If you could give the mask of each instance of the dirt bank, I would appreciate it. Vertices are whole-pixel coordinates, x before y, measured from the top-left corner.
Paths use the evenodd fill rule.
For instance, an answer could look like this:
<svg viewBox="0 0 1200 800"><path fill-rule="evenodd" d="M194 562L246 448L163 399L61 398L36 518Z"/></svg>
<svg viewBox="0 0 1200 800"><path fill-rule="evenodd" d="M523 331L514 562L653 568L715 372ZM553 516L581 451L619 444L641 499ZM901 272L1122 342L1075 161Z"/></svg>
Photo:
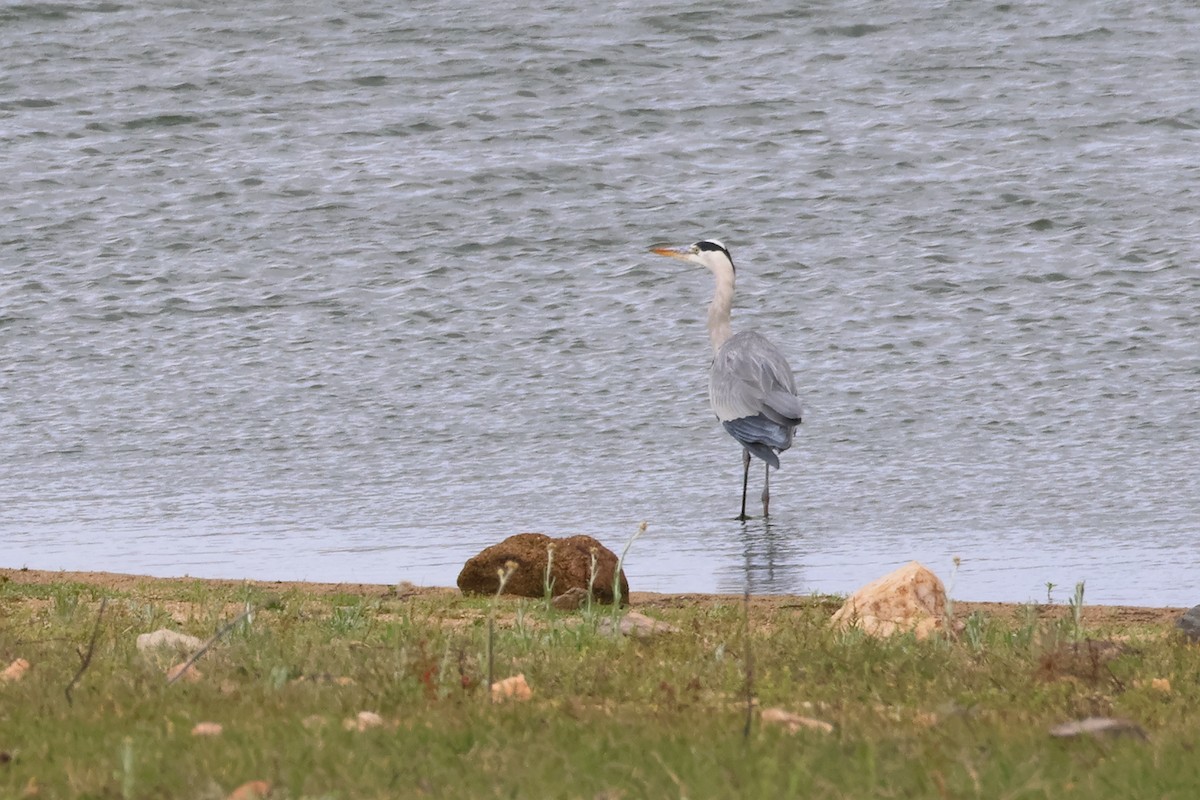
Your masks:
<svg viewBox="0 0 1200 800"><path fill-rule="evenodd" d="M355 583L331 583L180 578L164 578L104 572L60 572L20 569L0 568L0 582L43 585L69 581L118 591L135 589L167 600L183 587L200 581L208 584L230 586L250 585L274 591L299 591L316 595L349 594L365 596L390 596L396 593L451 596L459 594L455 588ZM1084 622L1090 625L1158 624L1172 625L1186 609L1170 607L1084 605ZM696 593L670 594L634 591L630 597L632 605L651 608L661 607L699 606L741 600L740 596ZM751 598L752 609L775 610L802 603L820 602L828 605L831 614L838 606L840 601L803 595L762 595ZM955 616L965 617L977 610L999 617L1028 613L1027 604L959 601L955 603ZM1034 607L1039 617L1057 617L1071 612L1065 604L1040 604Z"/></svg>

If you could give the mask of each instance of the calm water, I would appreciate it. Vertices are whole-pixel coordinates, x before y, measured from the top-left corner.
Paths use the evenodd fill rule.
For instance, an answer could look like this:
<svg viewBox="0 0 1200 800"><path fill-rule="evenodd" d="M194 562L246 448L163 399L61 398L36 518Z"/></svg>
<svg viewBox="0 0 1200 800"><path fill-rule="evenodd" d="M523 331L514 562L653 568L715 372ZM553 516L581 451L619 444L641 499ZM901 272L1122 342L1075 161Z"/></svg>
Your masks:
<svg viewBox="0 0 1200 800"><path fill-rule="evenodd" d="M1200 313L1200 8L1194 4L837 2L530 4L263 3L9 3L0 14L0 565L216 576L452 584L464 558L510 532L591 533L618 551L642 519L651 525L627 561L632 587L651 591L845 591L915 557L953 581L957 597L975 599L1064 599L1084 579L1089 602L1200 603ZM755 327L777 340L796 368L809 414L773 483L772 519L737 524L741 455L707 410L704 317L711 278L645 249L722 237L740 267L734 329Z"/></svg>

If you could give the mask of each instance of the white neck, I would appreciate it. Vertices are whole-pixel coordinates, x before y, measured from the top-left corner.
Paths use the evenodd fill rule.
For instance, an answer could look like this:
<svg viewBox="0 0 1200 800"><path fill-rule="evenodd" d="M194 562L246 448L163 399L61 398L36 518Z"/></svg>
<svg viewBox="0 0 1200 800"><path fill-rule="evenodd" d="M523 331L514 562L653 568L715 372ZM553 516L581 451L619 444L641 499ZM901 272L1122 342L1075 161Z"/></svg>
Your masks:
<svg viewBox="0 0 1200 800"><path fill-rule="evenodd" d="M734 289L735 276L732 270L723 270L713 272L716 282L714 295L708 310L708 329L711 343L714 353L732 336L730 320Z"/></svg>

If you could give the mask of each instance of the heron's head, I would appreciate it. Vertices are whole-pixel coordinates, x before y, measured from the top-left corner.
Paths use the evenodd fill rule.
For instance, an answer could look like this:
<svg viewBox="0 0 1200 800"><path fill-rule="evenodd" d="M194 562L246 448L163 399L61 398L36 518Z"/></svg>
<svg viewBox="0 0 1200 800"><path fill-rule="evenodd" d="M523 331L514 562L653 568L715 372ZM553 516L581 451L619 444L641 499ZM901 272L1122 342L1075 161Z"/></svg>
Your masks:
<svg viewBox="0 0 1200 800"><path fill-rule="evenodd" d="M732 259L728 250L720 241L713 239L699 241L687 246L678 248L664 247L651 248L651 252L661 255L695 263L705 267L715 274L734 273L735 269Z"/></svg>

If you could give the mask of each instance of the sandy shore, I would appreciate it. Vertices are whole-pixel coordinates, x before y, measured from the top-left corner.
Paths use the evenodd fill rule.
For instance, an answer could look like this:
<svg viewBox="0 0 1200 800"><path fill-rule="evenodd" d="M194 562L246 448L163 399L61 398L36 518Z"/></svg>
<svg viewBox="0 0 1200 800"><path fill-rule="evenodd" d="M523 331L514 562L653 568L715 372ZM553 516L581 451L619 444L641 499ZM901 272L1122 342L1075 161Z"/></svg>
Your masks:
<svg viewBox="0 0 1200 800"><path fill-rule="evenodd" d="M182 578L162 578L140 575L100 572L47 571L26 569L0 568L0 583L45 585L60 582L71 582L117 590L135 590L168 599L183 587L200 582L217 586L237 587L249 585L272 591L298 591L315 595L352 594L367 597L395 596L397 589L396 584L336 583ZM1173 625L1186 608L1084 605L1084 621L1091 625L1156 624ZM701 593L671 594L634 591L629 600L635 606L650 608L661 607L698 606L741 601L741 595L705 594ZM966 616L977 610L992 616L1006 617L1027 612L1027 604L955 601L955 616ZM752 608L777 609L799 604L827 603L831 614L840 603L832 599L826 601L806 595L762 595L751 598ZM458 588L436 587L419 587L403 583L401 593L405 595L444 596L448 598L459 595ZM1039 617L1055 617L1070 613L1065 604L1040 604L1035 607Z"/></svg>

